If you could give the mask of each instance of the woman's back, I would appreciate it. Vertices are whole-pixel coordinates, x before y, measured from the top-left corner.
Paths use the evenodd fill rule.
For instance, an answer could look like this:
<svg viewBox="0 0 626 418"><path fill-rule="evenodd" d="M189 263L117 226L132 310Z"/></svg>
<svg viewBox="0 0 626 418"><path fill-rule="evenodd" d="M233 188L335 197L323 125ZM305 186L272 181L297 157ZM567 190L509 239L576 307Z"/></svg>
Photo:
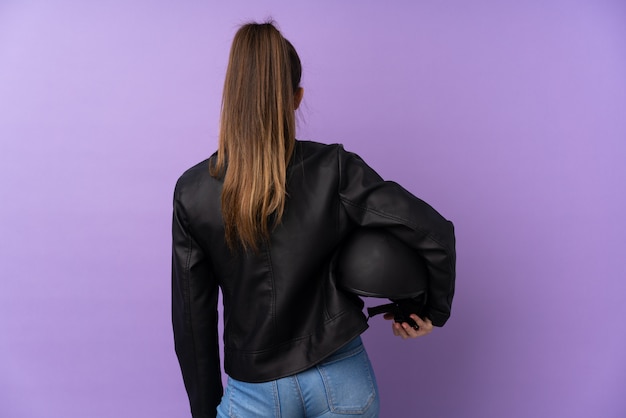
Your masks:
<svg viewBox="0 0 626 418"><path fill-rule="evenodd" d="M441 295L434 293L444 304L432 306L432 314L441 322L445 322L449 308L450 283L446 276L452 267L451 246L452 225L441 218L439 224L432 222L440 217L432 208L394 183L384 181L356 155L347 152L340 146L298 141L293 159L288 171L288 197L282 221L257 251L231 251L225 242L219 199L221 181L208 174L209 160L194 167L181 177L177 186L175 205L189 234L175 233L176 248L185 251L177 258L188 261L189 245L205 257L207 265L201 268L211 279L212 287L221 286L224 295L225 319L225 369L228 374L241 380L256 381L283 376L309 367L366 329L366 319L361 312L363 305L355 296L337 289L334 281L331 259L340 242L357 226L380 227L394 227L400 237L416 249L428 248L431 258L441 259L439 268L443 270ZM188 268L200 269L197 264Z"/></svg>
<svg viewBox="0 0 626 418"><path fill-rule="evenodd" d="M172 285L172 309L176 350L194 414L212 415L222 393L217 321L218 290L222 289L224 304L224 367L229 376L239 382L270 382L310 369L354 339L368 327L361 299L337 288L332 258L341 242L357 227L385 228L420 254L429 266L430 282L426 314L435 325L443 325L448 318L454 287L455 256L453 226L431 207L395 183L385 181L356 155L345 151L342 146L294 140L291 117L303 92L290 76L275 84L297 90L286 95L277 93L284 105L266 104L258 95L263 89L251 89L260 103L257 110L243 99L247 93L236 88L227 94L229 88L243 85L246 68L282 68L281 73L297 73L290 64L246 67L244 58L259 59L256 51L231 59L242 74L229 65L222 118L223 123L218 152L208 159L186 171L177 182L174 199ZM295 63L289 42L268 42L284 52L269 56ZM236 126L233 120L243 122L250 118L251 131ZM228 97L237 95L238 105L231 106ZM241 116L236 113L246 109L254 115ZM260 24L275 37L274 29ZM291 100L291 109L283 106ZM258 80L268 80L265 73Z"/></svg>

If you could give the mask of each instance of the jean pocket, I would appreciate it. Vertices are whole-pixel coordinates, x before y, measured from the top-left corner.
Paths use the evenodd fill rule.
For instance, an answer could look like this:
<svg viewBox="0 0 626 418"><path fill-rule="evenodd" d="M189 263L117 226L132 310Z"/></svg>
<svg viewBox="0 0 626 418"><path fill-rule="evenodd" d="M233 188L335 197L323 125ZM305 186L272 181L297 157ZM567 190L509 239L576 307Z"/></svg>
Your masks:
<svg viewBox="0 0 626 418"><path fill-rule="evenodd" d="M356 351L341 358L322 363L317 366L323 380L330 410L334 413L348 415L361 415L378 403L375 377L368 356L361 345Z"/></svg>

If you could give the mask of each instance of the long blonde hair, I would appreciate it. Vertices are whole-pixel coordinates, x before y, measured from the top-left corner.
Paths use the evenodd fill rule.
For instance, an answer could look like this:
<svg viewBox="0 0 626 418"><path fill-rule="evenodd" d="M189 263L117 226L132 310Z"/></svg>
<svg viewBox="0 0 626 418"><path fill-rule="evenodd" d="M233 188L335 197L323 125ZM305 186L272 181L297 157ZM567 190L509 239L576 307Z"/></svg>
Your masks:
<svg viewBox="0 0 626 418"><path fill-rule="evenodd" d="M300 61L294 48L271 23L250 23L241 27L235 35L230 53L223 94L217 160L211 167L211 175L224 179L221 201L226 241L232 250L238 242L245 249L257 250L260 241L268 238L272 228L281 221L287 196L286 183L286 172L295 144L295 109L294 94L299 87L301 72Z"/></svg>

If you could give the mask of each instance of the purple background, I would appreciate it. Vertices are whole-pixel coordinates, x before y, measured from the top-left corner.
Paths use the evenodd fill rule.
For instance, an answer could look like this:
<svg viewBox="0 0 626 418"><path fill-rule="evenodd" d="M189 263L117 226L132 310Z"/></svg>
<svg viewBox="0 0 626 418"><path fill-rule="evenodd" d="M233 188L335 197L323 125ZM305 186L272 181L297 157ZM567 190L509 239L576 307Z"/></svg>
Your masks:
<svg viewBox="0 0 626 418"><path fill-rule="evenodd" d="M306 98L300 115L299 138L341 143L361 155L385 177L398 181L456 223L458 244L458 286L451 322L426 338L406 342L393 337L386 321L376 318L364 336L382 388L382 417L484 418L585 417L626 417L626 270L623 262L626 245L626 4L622 1L333 1L299 2L119 0L1 0L0 11L0 416L10 418L187 417L188 405L174 353L169 314L171 196L177 175L215 150L221 92L229 45L239 23L272 15L302 55Z"/></svg>

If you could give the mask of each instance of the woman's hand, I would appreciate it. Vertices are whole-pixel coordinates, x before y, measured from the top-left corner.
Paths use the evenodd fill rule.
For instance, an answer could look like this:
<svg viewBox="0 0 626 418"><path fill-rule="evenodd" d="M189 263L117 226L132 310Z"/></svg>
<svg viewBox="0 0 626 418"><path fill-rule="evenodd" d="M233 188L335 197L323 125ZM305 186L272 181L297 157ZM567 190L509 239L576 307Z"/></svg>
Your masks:
<svg viewBox="0 0 626 418"><path fill-rule="evenodd" d="M411 314L410 316L413 321L418 325L419 329L415 329L405 322L402 323L392 322L392 330L394 335L403 338L401 339L415 338L427 335L432 331L433 327L432 323L429 318L423 319L415 314ZM392 313L388 313L384 315L385 319L393 321L394 317Z"/></svg>

